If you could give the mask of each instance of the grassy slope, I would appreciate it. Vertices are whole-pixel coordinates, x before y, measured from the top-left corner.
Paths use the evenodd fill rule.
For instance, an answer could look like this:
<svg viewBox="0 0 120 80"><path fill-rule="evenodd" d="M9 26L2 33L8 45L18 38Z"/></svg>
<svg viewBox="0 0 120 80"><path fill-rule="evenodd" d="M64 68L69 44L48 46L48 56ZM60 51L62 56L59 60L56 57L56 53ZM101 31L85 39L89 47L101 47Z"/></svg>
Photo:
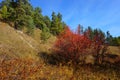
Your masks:
<svg viewBox="0 0 120 80"><path fill-rule="evenodd" d="M12 58L16 57L21 58L34 58L36 54L36 52L37 52L35 48L39 45L38 44L35 40L19 31L15 30L8 25L4 23L0 23L0 55L7 55L7 57L12 57Z"/></svg>
<svg viewBox="0 0 120 80"><path fill-rule="evenodd" d="M40 44L43 42L40 39L40 35L41 31L39 29L35 29L33 37L31 37L27 35L20 31L18 31L14 29L8 25L4 23L0 22L0 54L3 55L1 54L6 54L12 57L14 56L15 57L22 57L20 58L30 57L30 58L36 55L36 53L42 51L47 51L50 47L51 49L51 47L53 43L56 39L56 38L52 36L45 44ZM120 48L118 47L111 46L110 45L109 50L111 53L120 55Z"/></svg>
<svg viewBox="0 0 120 80"><path fill-rule="evenodd" d="M15 30L8 25L3 23L0 23L0 57L3 58L5 57L10 58L27 58L31 58L35 59L39 57L37 56L36 56L38 52L48 51L51 47L53 43L56 39L55 37L51 37L45 44L41 44L40 36L40 32L42 32L38 29L35 29L34 36L32 37L28 36L25 34L19 31ZM116 79L117 74L113 71L108 69L109 70L100 69L100 71L98 70L94 71L88 68L83 68L81 67L79 71L77 71L74 75L73 69L69 67L65 66L55 66L47 65L43 62L44 63L38 62L40 64L40 68L38 68L38 70L34 75L29 77L31 77L31 80L37 80L36 78L37 76L38 80L90 80L88 79L95 80L105 80L109 79L109 78L114 80L119 78ZM117 47L111 47L108 49L110 49L112 53L116 53L119 54L119 48ZM19 72L20 69L15 69ZM15 63L15 68L17 68L16 65ZM23 64L22 62L21 64ZM32 66L31 64L30 66ZM16 75L17 77L17 74Z"/></svg>
<svg viewBox="0 0 120 80"><path fill-rule="evenodd" d="M21 31L16 30L8 25L8 24L0 22L0 54L1 56L6 55L8 56L6 57L11 57L15 58L13 57L24 58L36 58L37 53L39 52L48 51L48 49L52 46L53 42L57 39L53 36L51 36L47 42L44 45L40 39L40 35L41 31L39 29L35 29L34 32L33 36L31 37L25 34Z"/></svg>

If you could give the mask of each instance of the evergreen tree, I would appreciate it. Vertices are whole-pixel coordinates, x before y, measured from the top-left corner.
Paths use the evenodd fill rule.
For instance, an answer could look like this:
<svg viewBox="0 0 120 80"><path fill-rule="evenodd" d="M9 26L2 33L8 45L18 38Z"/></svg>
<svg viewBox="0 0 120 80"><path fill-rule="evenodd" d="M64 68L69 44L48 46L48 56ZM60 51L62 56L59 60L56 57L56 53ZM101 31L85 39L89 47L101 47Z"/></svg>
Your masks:
<svg viewBox="0 0 120 80"><path fill-rule="evenodd" d="M16 12L14 8L10 7L8 9L9 15L8 20L14 23L14 22L16 19Z"/></svg>
<svg viewBox="0 0 120 80"><path fill-rule="evenodd" d="M57 35L62 31L64 27L63 26L62 20L62 16L59 12L56 16L55 12L53 12L52 15L51 30L51 33L55 35Z"/></svg>
<svg viewBox="0 0 120 80"><path fill-rule="evenodd" d="M114 46L119 46L119 41L118 43L117 37L114 37L112 40L111 44L109 45Z"/></svg>
<svg viewBox="0 0 120 80"><path fill-rule="evenodd" d="M62 24L62 16L59 12L57 15L58 21L58 34L62 32L63 31L63 27L64 27Z"/></svg>
<svg viewBox="0 0 120 80"><path fill-rule="evenodd" d="M10 5L10 1L12 0L2 0L1 4L0 2L0 7L1 9L4 5L7 6L7 9Z"/></svg>
<svg viewBox="0 0 120 80"><path fill-rule="evenodd" d="M46 42L48 38L49 40L50 36L50 32L48 27L43 27L43 29L41 35L41 40L43 40L43 42Z"/></svg>
<svg viewBox="0 0 120 80"><path fill-rule="evenodd" d="M48 16L44 16L43 19L44 22L49 29L51 26L51 21L49 17Z"/></svg>
<svg viewBox="0 0 120 80"><path fill-rule="evenodd" d="M55 12L52 13L52 20L47 16L43 16L42 13L41 7L40 9L39 7L33 8L31 5L29 1L30 0L3 0L0 4L0 19L3 20L3 18L6 22L6 19L9 24L10 24L12 23L12 27L13 25L15 29L23 30L25 26L26 29L27 27L28 32L27 30L28 35L30 32L30 35L33 30L34 32L33 28L34 30L34 27L36 27L40 29L45 32L44 29L45 28L46 30L46 26L50 31L48 31L55 35L57 35L62 32L62 29L63 31L64 27L62 27L67 25L63 22L62 21L62 16L59 12L56 16Z"/></svg>
<svg viewBox="0 0 120 80"><path fill-rule="evenodd" d="M8 11L6 6L4 5L1 10L1 16L3 20L7 20L7 19L9 15Z"/></svg>
<svg viewBox="0 0 120 80"><path fill-rule="evenodd" d="M36 27L42 30L45 25L46 27L46 25L43 20L43 17L41 13L42 12L40 8L38 7L34 9L34 13L33 17L34 21Z"/></svg>
<svg viewBox="0 0 120 80"><path fill-rule="evenodd" d="M113 37L112 36L108 30L106 33L107 34L106 37L106 42L110 45L111 45Z"/></svg>
<svg viewBox="0 0 120 80"><path fill-rule="evenodd" d="M29 35L32 35L34 31L35 25L34 27L34 22L31 16L26 16L25 19L25 24L26 22L25 26L27 27L27 32L25 32Z"/></svg>
<svg viewBox="0 0 120 80"><path fill-rule="evenodd" d="M50 29L52 34L56 35L57 34L56 30L57 26L57 18L55 12L52 12L52 17L51 28Z"/></svg>

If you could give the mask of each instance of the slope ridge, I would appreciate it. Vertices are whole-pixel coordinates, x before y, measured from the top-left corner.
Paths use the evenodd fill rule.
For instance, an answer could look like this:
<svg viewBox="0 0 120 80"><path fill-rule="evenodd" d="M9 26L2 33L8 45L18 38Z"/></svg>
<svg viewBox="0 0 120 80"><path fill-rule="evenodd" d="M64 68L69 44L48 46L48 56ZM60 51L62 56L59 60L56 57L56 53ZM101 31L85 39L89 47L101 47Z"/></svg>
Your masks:
<svg viewBox="0 0 120 80"><path fill-rule="evenodd" d="M8 57L12 57L27 58L32 58L36 56L39 49L39 42L38 42L31 37L25 34L21 31L16 30L8 25L8 24L0 22L0 55L5 55L5 53Z"/></svg>

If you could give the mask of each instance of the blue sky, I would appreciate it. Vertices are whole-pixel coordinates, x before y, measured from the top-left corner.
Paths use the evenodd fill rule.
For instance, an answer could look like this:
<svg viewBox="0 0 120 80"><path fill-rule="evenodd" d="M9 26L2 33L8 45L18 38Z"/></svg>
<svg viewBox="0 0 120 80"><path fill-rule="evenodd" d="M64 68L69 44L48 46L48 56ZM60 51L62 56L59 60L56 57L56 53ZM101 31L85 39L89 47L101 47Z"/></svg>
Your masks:
<svg viewBox="0 0 120 80"><path fill-rule="evenodd" d="M86 28L87 26L91 26L93 28L99 28L105 32L107 31L111 31L109 32L114 36L120 36L120 0L31 0L32 5L36 7L39 6L41 7L43 15L46 15L51 16L52 11L56 12L56 13L60 12L61 13L63 17L63 21L65 21L71 28L72 29L76 29L77 25L80 24L84 27Z"/></svg>

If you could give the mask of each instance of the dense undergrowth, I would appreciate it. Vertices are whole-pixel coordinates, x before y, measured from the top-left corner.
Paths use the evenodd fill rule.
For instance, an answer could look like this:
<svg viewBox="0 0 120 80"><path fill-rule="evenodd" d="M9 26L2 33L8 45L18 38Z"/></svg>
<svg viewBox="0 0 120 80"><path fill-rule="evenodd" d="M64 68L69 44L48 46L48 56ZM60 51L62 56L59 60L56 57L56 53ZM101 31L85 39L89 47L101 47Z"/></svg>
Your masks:
<svg viewBox="0 0 120 80"><path fill-rule="evenodd" d="M110 66L91 65L79 65L78 69L75 72L74 69L70 64L69 62L68 65L60 65L62 64L57 65L47 64L44 62L37 62L31 59L24 60L18 59L13 59L9 60L5 59L1 59L0 62L0 79L3 80L15 80L13 79L18 80L119 80L120 76L120 70L119 66L118 68Z"/></svg>

